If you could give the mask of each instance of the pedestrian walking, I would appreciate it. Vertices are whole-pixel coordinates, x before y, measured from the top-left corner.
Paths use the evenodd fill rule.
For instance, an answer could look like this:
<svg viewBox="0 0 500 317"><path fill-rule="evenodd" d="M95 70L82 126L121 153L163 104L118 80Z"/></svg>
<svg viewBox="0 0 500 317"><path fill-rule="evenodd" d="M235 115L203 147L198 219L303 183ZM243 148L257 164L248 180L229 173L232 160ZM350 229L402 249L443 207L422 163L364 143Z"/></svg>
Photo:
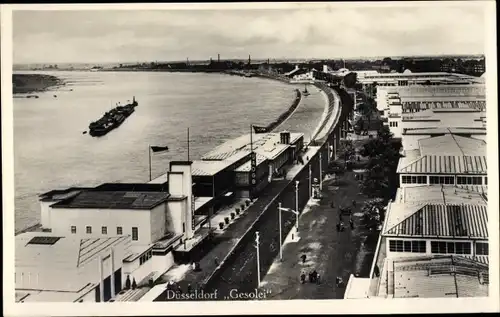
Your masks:
<svg viewBox="0 0 500 317"><path fill-rule="evenodd" d="M192 291L192 288L191 284L188 284L187 288L187 292L189 295Z"/></svg>
<svg viewBox="0 0 500 317"><path fill-rule="evenodd" d="M320 283L320 274L318 273L316 277L316 284L319 285Z"/></svg>
<svg viewBox="0 0 500 317"><path fill-rule="evenodd" d="M330 206L331 206L332 209L334 209L334 201L332 201Z"/></svg>
<svg viewBox="0 0 500 317"><path fill-rule="evenodd" d="M306 277L304 272L302 272L300 276L301 283L304 284L305 283L305 279Z"/></svg>
<svg viewBox="0 0 500 317"><path fill-rule="evenodd" d="M301 258L302 260L303 265L306 261L307 257L305 254L302 254Z"/></svg>
<svg viewBox="0 0 500 317"><path fill-rule="evenodd" d="M342 277L338 276L336 278L336 285L337 287L341 287L343 283Z"/></svg>
<svg viewBox="0 0 500 317"><path fill-rule="evenodd" d="M339 215L339 220L341 223L342 219L342 210L340 210Z"/></svg>

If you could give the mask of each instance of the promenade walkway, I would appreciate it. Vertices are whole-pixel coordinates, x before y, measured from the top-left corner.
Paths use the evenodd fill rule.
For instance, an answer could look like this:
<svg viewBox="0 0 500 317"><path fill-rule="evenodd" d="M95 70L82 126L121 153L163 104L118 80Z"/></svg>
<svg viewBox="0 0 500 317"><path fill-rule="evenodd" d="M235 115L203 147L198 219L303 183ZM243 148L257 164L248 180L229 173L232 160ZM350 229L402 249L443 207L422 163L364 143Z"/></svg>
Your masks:
<svg viewBox="0 0 500 317"><path fill-rule="evenodd" d="M289 233L284 245L283 256L283 262L280 262L279 257L274 261L261 284L261 288L271 292L267 299L343 299L344 287L337 288L335 282L336 276L341 276L346 283L351 273L363 276L368 275L371 263L371 259L377 240L377 233L373 233L360 226L361 216L360 209L367 198L359 193L357 182L352 172L347 172L335 184L333 180L323 181L322 201L311 201L306 208L299 219L299 233L300 239L293 241L290 236L293 232ZM353 209L354 230L349 228L349 217L344 215L343 220L347 225L346 231L340 232L335 229L339 219L339 206L350 206L353 199L358 203ZM300 275L303 270L307 274L315 269L320 275L321 284L308 283L300 284ZM300 258L303 253L307 256L305 264ZM330 204L333 200L335 208L332 209Z"/></svg>

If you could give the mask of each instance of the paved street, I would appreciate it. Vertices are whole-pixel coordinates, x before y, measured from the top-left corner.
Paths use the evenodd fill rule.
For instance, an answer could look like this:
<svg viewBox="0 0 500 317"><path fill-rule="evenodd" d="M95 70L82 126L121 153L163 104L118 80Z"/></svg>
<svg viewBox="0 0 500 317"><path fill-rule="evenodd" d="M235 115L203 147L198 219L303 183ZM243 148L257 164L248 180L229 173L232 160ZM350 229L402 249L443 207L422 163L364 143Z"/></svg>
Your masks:
<svg viewBox="0 0 500 317"><path fill-rule="evenodd" d="M378 235L360 227L361 215L360 210L366 198L360 194L357 183L352 172L346 172L344 176L338 181L338 185L334 185L332 180L325 181L323 187L324 198L309 210L304 212L300 218L299 223L300 240L296 242L290 242L285 244L282 264L277 257L269 272L264 278L261 288L270 290L271 294L267 299L338 299L343 298L344 288L337 288L335 284L335 278L340 275L346 284L351 273L367 276L369 271ZM344 214L343 219L347 226L345 232L337 232L336 225L339 219L339 206L350 206L353 199L357 202L357 206L353 208L354 231L350 229L348 223L349 217ZM321 283L318 285L309 283L301 284L299 278L302 270L307 274L315 268L320 275ZM300 256L305 253L308 258L303 265ZM332 209L330 205L333 200L336 208Z"/></svg>

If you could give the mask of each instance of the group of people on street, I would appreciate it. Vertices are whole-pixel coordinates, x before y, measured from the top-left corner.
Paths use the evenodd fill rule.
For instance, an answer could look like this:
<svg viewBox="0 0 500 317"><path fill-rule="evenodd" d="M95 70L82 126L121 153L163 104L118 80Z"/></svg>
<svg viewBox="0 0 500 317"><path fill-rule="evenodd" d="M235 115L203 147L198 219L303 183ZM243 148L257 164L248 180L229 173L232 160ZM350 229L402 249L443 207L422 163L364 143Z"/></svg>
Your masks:
<svg viewBox="0 0 500 317"><path fill-rule="evenodd" d="M179 284L173 281L169 281L166 285L166 289L169 290L173 291L178 294L182 294L183 292L183 290ZM192 288L191 284L188 284L187 287L187 293L190 294L194 291L193 286ZM201 286L200 289L201 291Z"/></svg>
<svg viewBox="0 0 500 317"><path fill-rule="evenodd" d="M351 207L347 207L349 208L342 210L344 209L340 208L339 213L339 221L336 225L336 228L338 232L343 232L345 229L345 225L343 221L342 212L345 210L347 210L349 214L349 225L352 231L353 228L354 230L354 224L352 216L352 211ZM356 202L354 199L352 202L352 206L355 207L356 207ZM333 208L334 208L334 204L332 201L331 206Z"/></svg>
<svg viewBox="0 0 500 317"><path fill-rule="evenodd" d="M320 283L320 276L319 274L315 269L308 274L310 284L311 283L321 284ZM302 284L304 284L306 281L306 275L304 271L302 271L300 278Z"/></svg>

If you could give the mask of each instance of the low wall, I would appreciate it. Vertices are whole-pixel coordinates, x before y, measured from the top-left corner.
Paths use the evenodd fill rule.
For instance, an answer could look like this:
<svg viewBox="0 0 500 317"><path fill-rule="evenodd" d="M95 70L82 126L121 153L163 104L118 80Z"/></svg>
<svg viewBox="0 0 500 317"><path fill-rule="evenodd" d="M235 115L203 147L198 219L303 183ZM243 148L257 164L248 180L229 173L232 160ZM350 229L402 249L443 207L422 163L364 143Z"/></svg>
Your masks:
<svg viewBox="0 0 500 317"><path fill-rule="evenodd" d="M328 166L329 145L334 139L338 140L338 123L346 119L348 114L352 109L353 103L348 94L340 88L334 88L340 99L339 104L341 108L340 114L326 136L315 142L320 148L305 164L305 168L289 181L286 186L261 213L255 221L241 238L235 247L211 276L205 282L206 291L216 288L216 283L222 280L229 285L238 281L227 281L228 276L224 276L226 269L237 261L252 258L256 252L255 243L255 232L259 230L260 240L266 242L260 244L259 252L261 256L260 271L261 279L264 277L279 251L279 236L277 228L278 220L278 203L282 202L282 207L295 209L295 181L299 181L298 199L299 211L303 210L310 198L309 189L309 165L311 172L311 179L320 178L319 160L321 155L321 167L323 177ZM256 266L251 267L245 276L245 283L237 283L240 292L254 290L257 270ZM284 211L282 215L283 227L283 239L286 237L295 222L295 215ZM324 89L328 96L330 105L336 103L329 87L317 83L319 89ZM229 271L226 275L230 275Z"/></svg>
<svg viewBox="0 0 500 317"><path fill-rule="evenodd" d="M299 89L295 89L295 97L291 105L276 119L265 127L260 127L264 130L262 132L268 133L271 132L280 125L287 120L290 116L297 108L302 98L302 94Z"/></svg>

